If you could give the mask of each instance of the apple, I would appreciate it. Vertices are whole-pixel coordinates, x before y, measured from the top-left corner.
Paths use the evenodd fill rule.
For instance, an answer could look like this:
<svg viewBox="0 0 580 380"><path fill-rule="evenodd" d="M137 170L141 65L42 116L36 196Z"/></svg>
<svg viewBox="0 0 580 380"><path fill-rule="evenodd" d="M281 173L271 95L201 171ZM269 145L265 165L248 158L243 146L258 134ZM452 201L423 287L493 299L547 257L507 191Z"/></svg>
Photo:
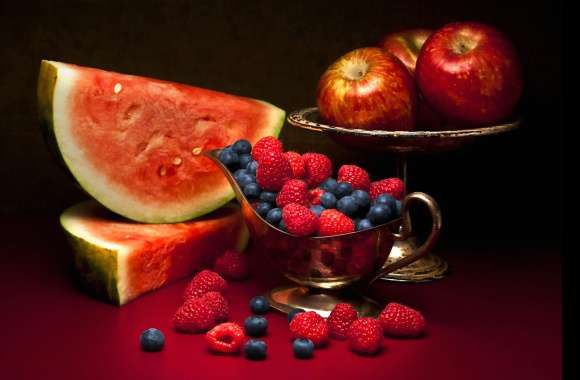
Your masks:
<svg viewBox="0 0 580 380"><path fill-rule="evenodd" d="M416 87L412 77L403 64L395 57L379 48L373 47L364 47L352 51L339 58L324 72L319 81L316 95L319 112L321 117L325 122L347 128L355 128L371 130L411 130L414 126L417 100Z"/></svg>
<svg viewBox="0 0 580 380"><path fill-rule="evenodd" d="M426 100L433 109L454 123L467 126L479 126L490 125L502 121L511 114L520 97L522 89L521 67L514 48L509 40L495 28L480 23L470 22L449 23L433 33L426 41L417 59L415 76L420 89Z"/></svg>

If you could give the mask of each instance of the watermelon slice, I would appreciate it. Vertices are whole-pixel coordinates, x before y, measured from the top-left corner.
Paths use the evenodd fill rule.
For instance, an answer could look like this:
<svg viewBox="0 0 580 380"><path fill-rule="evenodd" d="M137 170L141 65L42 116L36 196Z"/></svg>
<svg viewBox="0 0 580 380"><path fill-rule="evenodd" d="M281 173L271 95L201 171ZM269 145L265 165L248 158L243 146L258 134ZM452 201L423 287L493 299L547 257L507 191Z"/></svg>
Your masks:
<svg viewBox="0 0 580 380"><path fill-rule="evenodd" d="M114 214L94 201L87 201L65 210L60 219L62 226L73 249L75 265L83 282L89 290L113 304L122 305L144 293L153 290L189 275L198 270L211 266L217 256L229 248L244 250L248 240L248 234L238 206L231 203L213 213L191 222L170 224L142 224L130 221Z"/></svg>
<svg viewBox="0 0 580 380"><path fill-rule="evenodd" d="M171 223L191 219L213 211L233 199L234 193L223 174L202 152L227 145L244 137L253 144L263 136L278 136L284 122L286 112L265 102L179 84L50 61L42 61L38 86L38 99L41 122L47 140L83 189L107 208L132 220L150 223Z"/></svg>

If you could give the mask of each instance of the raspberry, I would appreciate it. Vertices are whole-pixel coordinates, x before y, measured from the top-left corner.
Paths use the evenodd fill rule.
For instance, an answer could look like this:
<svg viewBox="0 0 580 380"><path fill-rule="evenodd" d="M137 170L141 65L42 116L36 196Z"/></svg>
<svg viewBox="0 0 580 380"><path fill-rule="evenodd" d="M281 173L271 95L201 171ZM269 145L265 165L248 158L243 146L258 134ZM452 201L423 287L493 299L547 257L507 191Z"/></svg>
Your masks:
<svg viewBox="0 0 580 380"><path fill-rule="evenodd" d="M354 321L358 319L358 315L356 310L349 304L344 303L340 303L335 305L335 306L327 319L327 323L329 327L329 332L331 337L338 339L343 340L347 338L348 330L350 326Z"/></svg>
<svg viewBox="0 0 580 380"><path fill-rule="evenodd" d="M363 169L357 166L353 165L344 165L339 168L337 180L339 182L346 182L351 184L354 190L360 190L369 191L370 185L370 178L368 173Z"/></svg>
<svg viewBox="0 0 580 380"><path fill-rule="evenodd" d="M306 153L302 155L305 165L305 177L307 182L310 187L315 187L323 183L326 179L330 177L332 173L332 163L330 159L326 156L322 154L316 153Z"/></svg>
<svg viewBox="0 0 580 380"><path fill-rule="evenodd" d="M224 294L227 289L227 282L218 274L209 270L203 270L195 275L187 287L184 293L183 298L184 301L201 297L206 293L210 291L216 291Z"/></svg>
<svg viewBox="0 0 580 380"><path fill-rule="evenodd" d="M382 180L373 182L370 184L370 188L369 192L373 200L381 194L387 193L391 195L395 198L399 200L403 197L405 189L403 181L398 178L388 178Z"/></svg>
<svg viewBox="0 0 580 380"><path fill-rule="evenodd" d="M276 202L279 208L283 208L287 205L291 203L299 204L307 207L309 202L308 189L307 185L303 180L294 179L286 182L283 186L276 198Z"/></svg>
<svg viewBox="0 0 580 380"><path fill-rule="evenodd" d="M396 303L389 303L381 313L379 317L379 320L384 331L388 335L398 337L419 337L424 333L426 326L426 321L422 314L418 311L404 305Z"/></svg>
<svg viewBox="0 0 580 380"><path fill-rule="evenodd" d="M326 192L323 189L319 188L314 188L316 189L311 189L309 192L309 201L311 205L318 205L321 203L320 200L321 196Z"/></svg>
<svg viewBox="0 0 580 380"><path fill-rule="evenodd" d="M348 336L350 344L350 348L356 353L370 355L379 351L381 347L383 339L383 331L378 320L366 317L357 320L352 323L348 331Z"/></svg>
<svg viewBox="0 0 580 380"><path fill-rule="evenodd" d="M243 280L247 278L249 274L248 262L245 254L228 248L221 256L216 259L214 266L214 270L223 277L233 280Z"/></svg>
<svg viewBox="0 0 580 380"><path fill-rule="evenodd" d="M304 161L302 157L299 153L293 151L289 151L284 153L284 155L288 161L291 167L294 179L300 179L304 178L305 174L305 165Z"/></svg>
<svg viewBox="0 0 580 380"><path fill-rule="evenodd" d="M299 236L306 236L314 234L318 228L318 217L311 210L304 206L292 203L285 206L282 211L282 219L286 226L286 230L291 234Z"/></svg>
<svg viewBox="0 0 580 380"><path fill-rule="evenodd" d="M292 170L290 165L282 153L277 151L269 151L263 153L261 156L256 173L256 180L258 185L263 189L271 191L279 191L282 187L284 183L292 178Z"/></svg>
<svg viewBox="0 0 580 380"><path fill-rule="evenodd" d="M257 141L253 146L251 154L253 159L259 162L263 156L265 152L275 151L281 153L283 152L283 145L279 140L274 137L270 136L266 136Z"/></svg>
<svg viewBox="0 0 580 380"><path fill-rule="evenodd" d="M235 323L223 323L216 326L205 334L206 341L211 351L222 353L238 353L245 341L245 335L242 327Z"/></svg>
<svg viewBox="0 0 580 380"><path fill-rule="evenodd" d="M229 306L228 302L221 293L212 291L205 294L200 298L202 302L209 306L214 315L214 319L216 323L224 322L229 319Z"/></svg>
<svg viewBox="0 0 580 380"><path fill-rule="evenodd" d="M310 311L297 314L290 323L290 329L293 339L299 338L310 339L314 344L317 347L324 345L328 341L329 329L325 319L313 311Z"/></svg>
<svg viewBox="0 0 580 380"><path fill-rule="evenodd" d="M194 299L189 299L178 309L173 318L173 324L176 330L180 332L195 333L206 331L213 327L215 324L215 314L208 303L204 302L204 300L200 298L192 298Z"/></svg>
<svg viewBox="0 0 580 380"><path fill-rule="evenodd" d="M327 209L322 212L319 221L319 226L318 231L320 236L325 236L341 234L353 232L355 227L353 221L349 217L342 213L334 209Z"/></svg>

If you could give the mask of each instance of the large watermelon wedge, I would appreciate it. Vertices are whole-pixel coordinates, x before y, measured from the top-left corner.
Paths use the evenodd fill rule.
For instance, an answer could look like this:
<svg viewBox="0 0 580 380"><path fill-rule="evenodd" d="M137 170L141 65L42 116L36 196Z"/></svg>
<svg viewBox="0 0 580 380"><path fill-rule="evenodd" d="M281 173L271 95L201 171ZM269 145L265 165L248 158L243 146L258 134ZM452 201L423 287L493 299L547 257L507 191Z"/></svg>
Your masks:
<svg viewBox="0 0 580 380"><path fill-rule="evenodd" d="M164 223L184 221L211 212L233 199L234 194L224 175L202 152L224 146L240 138L247 138L252 144L265 135L277 136L283 126L285 115L284 111L266 102L164 81L110 72L51 61L42 61L38 86L38 99L41 122L47 139L82 188L107 208L132 220L150 223Z"/></svg>
<svg viewBox="0 0 580 380"><path fill-rule="evenodd" d="M61 216L60 221L74 252L74 262L82 281L90 290L111 303L122 305L142 294L189 275L193 272L212 265L216 257L228 248L244 249L249 237L238 206L231 203L211 214L190 222L170 224L143 224L130 221L112 213L94 201L87 201L65 210Z"/></svg>

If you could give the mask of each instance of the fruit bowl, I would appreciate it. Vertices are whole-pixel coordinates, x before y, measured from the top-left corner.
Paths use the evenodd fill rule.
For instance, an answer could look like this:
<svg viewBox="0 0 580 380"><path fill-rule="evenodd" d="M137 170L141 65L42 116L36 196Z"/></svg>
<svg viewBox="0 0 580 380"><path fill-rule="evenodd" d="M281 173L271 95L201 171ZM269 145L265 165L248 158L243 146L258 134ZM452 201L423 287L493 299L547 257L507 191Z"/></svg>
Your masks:
<svg viewBox="0 0 580 380"><path fill-rule="evenodd" d="M373 315L378 311L376 303L353 293L355 287L363 292L369 285L382 276L412 263L427 254L438 240L441 223L441 215L436 201L426 194L417 192L409 194L403 199L401 217L385 224L361 231L338 235L317 237L300 237L292 235L270 224L258 214L244 194L229 169L218 160L220 149L205 153L222 170L232 187L241 206L243 216L254 244L259 246L259 252L265 253L273 265L279 269L284 276L299 285L271 290L269 296L272 306L282 311L287 312L296 307L316 311L325 317L338 302L349 302L363 315ZM432 217L432 230L425 242L409 255L387 265L389 254L395 242L407 239L411 226L409 206L415 203L424 203L428 208Z"/></svg>

